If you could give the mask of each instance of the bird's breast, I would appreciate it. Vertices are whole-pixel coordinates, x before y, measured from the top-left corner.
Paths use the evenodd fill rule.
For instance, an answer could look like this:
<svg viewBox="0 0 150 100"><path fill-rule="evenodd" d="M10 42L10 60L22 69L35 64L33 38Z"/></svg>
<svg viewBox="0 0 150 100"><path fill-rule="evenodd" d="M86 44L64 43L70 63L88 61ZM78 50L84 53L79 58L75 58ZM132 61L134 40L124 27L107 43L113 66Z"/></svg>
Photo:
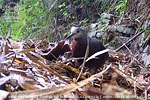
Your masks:
<svg viewBox="0 0 150 100"><path fill-rule="evenodd" d="M72 49L73 57L84 57L85 55L87 45L82 43L82 42L74 40L72 44Z"/></svg>

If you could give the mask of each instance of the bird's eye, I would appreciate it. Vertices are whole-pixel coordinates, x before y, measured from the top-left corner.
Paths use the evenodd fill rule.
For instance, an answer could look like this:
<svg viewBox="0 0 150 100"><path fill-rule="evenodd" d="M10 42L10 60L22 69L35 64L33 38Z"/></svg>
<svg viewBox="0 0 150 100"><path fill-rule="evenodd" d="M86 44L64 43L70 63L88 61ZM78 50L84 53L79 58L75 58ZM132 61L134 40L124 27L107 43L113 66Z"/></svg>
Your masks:
<svg viewBox="0 0 150 100"><path fill-rule="evenodd" d="M79 30L77 30L77 33L79 33Z"/></svg>

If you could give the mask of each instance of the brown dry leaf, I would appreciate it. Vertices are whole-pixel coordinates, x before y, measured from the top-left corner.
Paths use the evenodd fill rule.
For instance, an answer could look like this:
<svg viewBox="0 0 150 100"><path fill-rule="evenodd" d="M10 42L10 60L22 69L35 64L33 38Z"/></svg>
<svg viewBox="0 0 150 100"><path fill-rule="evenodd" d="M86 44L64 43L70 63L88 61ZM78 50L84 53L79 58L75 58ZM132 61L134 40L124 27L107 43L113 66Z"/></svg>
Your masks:
<svg viewBox="0 0 150 100"><path fill-rule="evenodd" d="M9 39L8 40L10 44L10 47L13 49L17 49L22 50L23 46L23 42L17 42L13 40Z"/></svg>
<svg viewBox="0 0 150 100"><path fill-rule="evenodd" d="M23 88L23 89L27 90L31 90L40 89L37 87L33 85L35 85L38 83L33 79L24 77L20 75L16 74L10 74L11 78L10 80L11 84L17 84ZM15 80L16 80L16 81L15 82Z"/></svg>
<svg viewBox="0 0 150 100"><path fill-rule="evenodd" d="M132 98L137 98L133 93L133 91L130 91L127 89L122 88L117 86L117 85L103 84L103 88L104 88L108 89L106 90L102 93L106 96L103 97L115 98L114 99L116 98L118 100L118 99L122 100L126 100L131 98L134 99ZM139 97L138 100L142 100L143 99ZM107 98L105 99L107 100Z"/></svg>
<svg viewBox="0 0 150 100"><path fill-rule="evenodd" d="M36 82L33 75L31 77L31 73L30 73L27 71L25 71L17 69L12 68L9 70L7 70L12 74L10 76L6 77L0 79L1 82L5 82L6 80L6 83L9 79L13 79L17 80L18 84L24 89L27 90L31 90L40 89L37 87L33 85L39 84L39 82ZM20 77L17 77L13 74L20 75ZM6 69L2 69L6 71L7 71Z"/></svg>
<svg viewBox="0 0 150 100"><path fill-rule="evenodd" d="M36 45L37 48L44 40L44 38L46 30L44 30L46 29L42 30L42 32L40 40Z"/></svg>
<svg viewBox="0 0 150 100"><path fill-rule="evenodd" d="M29 53L38 59L38 60L42 62L46 62L48 60L44 58L40 55L37 53L31 52Z"/></svg>
<svg viewBox="0 0 150 100"><path fill-rule="evenodd" d="M35 48L29 48L31 49L25 49L18 52L20 53L28 53L35 50Z"/></svg>
<svg viewBox="0 0 150 100"><path fill-rule="evenodd" d="M96 98L94 99L99 99L103 96L104 96L100 88L96 88L91 86L92 87L87 88L83 88L83 91L81 92L83 96L88 97L89 97L91 100L93 95L94 98L92 99Z"/></svg>
<svg viewBox="0 0 150 100"><path fill-rule="evenodd" d="M26 96L34 98L42 96L48 96L53 98L54 97L60 96L71 92L76 91L76 89L77 89L85 85L99 77L111 67L111 65L108 65L106 69L102 71L97 74L91 76L91 77L84 80L76 83L77 84L73 83L69 84L65 86L59 87L55 88L57 87L54 87L50 89L46 89L34 90L26 91L18 92L14 92L10 93L10 95L15 97L16 96L21 96L28 97Z"/></svg>
<svg viewBox="0 0 150 100"><path fill-rule="evenodd" d="M23 89L28 90L35 90L39 89L39 88L35 86L31 83L27 82L23 82L25 83L21 83L20 85Z"/></svg>
<svg viewBox="0 0 150 100"><path fill-rule="evenodd" d="M25 64L26 64L25 60L23 60L22 65L23 70L25 68Z"/></svg>
<svg viewBox="0 0 150 100"><path fill-rule="evenodd" d="M109 54L113 56L114 57L115 57L119 59L122 59L126 56L122 54L114 51L113 50L109 50Z"/></svg>
<svg viewBox="0 0 150 100"><path fill-rule="evenodd" d="M25 53L25 54L29 59L38 64L39 64L38 59L37 57L30 55L32 54Z"/></svg>
<svg viewBox="0 0 150 100"><path fill-rule="evenodd" d="M137 80L140 84L148 84L148 82L146 82L143 75L140 75Z"/></svg>
<svg viewBox="0 0 150 100"><path fill-rule="evenodd" d="M23 63L27 64L27 62L21 58L16 58L14 59L13 57L9 57L11 58L8 58L8 60L13 60L17 63L19 64L23 64Z"/></svg>
<svg viewBox="0 0 150 100"><path fill-rule="evenodd" d="M43 42L45 40L39 40L41 41L37 41L39 42L35 44L35 47L39 47Z"/></svg>
<svg viewBox="0 0 150 100"><path fill-rule="evenodd" d="M5 50L6 51L4 51L6 55L9 53L9 48L7 43L6 41Z"/></svg>
<svg viewBox="0 0 150 100"><path fill-rule="evenodd" d="M136 86L142 90L143 90L145 86L140 83L134 79L129 75L120 70L116 65L112 65L114 66L111 68L115 69L113 70L117 72L115 73L117 73L123 77L127 80L132 84L133 87L135 82L136 84Z"/></svg>
<svg viewBox="0 0 150 100"><path fill-rule="evenodd" d="M35 83L34 80L28 77L27 75L25 75L25 72L24 75L23 74L21 74L22 76L17 75L19 74L19 71L18 72L15 72L16 73L16 75L15 74L11 74L9 76L4 76L4 77L0 78L0 85L2 85L5 84L8 81L10 80L11 81L11 80L16 80L17 82L22 88L26 90L34 90L34 89L40 89L34 86ZM22 76L26 76L28 78L22 77ZM12 71L11 71L12 72ZM14 72L13 72L14 73ZM23 72L22 72L23 73ZM27 80L28 80L28 81ZM30 80L30 81L29 80ZM13 84L13 83L12 84Z"/></svg>
<svg viewBox="0 0 150 100"><path fill-rule="evenodd" d="M46 29L45 31L45 28L42 32L41 39L39 39L43 41L44 39Z"/></svg>
<svg viewBox="0 0 150 100"><path fill-rule="evenodd" d="M77 69L71 66L69 66L63 63L57 61L56 64L60 65L61 67L66 68L74 72L79 75L80 73L81 72ZM83 72L80 77L83 79L87 79L86 78L83 74Z"/></svg>
<svg viewBox="0 0 150 100"><path fill-rule="evenodd" d="M41 68L45 68L46 69L51 73L55 75L65 82L69 83L71 83L60 76L62 75L60 75L56 72L50 68L46 65L41 62L36 58L30 54L27 54L25 55L35 63L39 65L40 65Z"/></svg>
<svg viewBox="0 0 150 100"><path fill-rule="evenodd" d="M22 65L21 69L22 68L25 68L25 64L28 64L28 62L23 59L19 58L17 58L13 61L17 62L17 63ZM13 60L13 59L14 58L10 59Z"/></svg>
<svg viewBox="0 0 150 100"><path fill-rule="evenodd" d="M34 77L30 75L30 77L28 71L21 70L12 68L8 70L10 73L20 75L27 78L34 79ZM5 71L7 71L6 69Z"/></svg>

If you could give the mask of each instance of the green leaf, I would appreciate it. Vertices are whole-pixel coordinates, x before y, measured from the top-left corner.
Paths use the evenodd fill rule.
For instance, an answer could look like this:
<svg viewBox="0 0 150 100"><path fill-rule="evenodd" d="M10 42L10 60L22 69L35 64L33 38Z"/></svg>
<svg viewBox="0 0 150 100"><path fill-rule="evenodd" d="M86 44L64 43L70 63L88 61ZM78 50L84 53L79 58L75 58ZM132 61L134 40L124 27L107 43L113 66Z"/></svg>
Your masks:
<svg viewBox="0 0 150 100"><path fill-rule="evenodd" d="M115 11L117 11L124 6L122 5L124 4L121 4L117 6Z"/></svg>
<svg viewBox="0 0 150 100"><path fill-rule="evenodd" d="M65 1L62 5L63 7L67 5L66 4Z"/></svg>
<svg viewBox="0 0 150 100"><path fill-rule="evenodd" d="M19 11L19 18L23 19L27 19L27 17L25 11Z"/></svg>
<svg viewBox="0 0 150 100"><path fill-rule="evenodd" d="M63 12L63 15L66 16L69 14L67 12Z"/></svg>
<svg viewBox="0 0 150 100"><path fill-rule="evenodd" d="M66 6L66 5L65 1L64 3L58 6L58 8L61 8Z"/></svg>

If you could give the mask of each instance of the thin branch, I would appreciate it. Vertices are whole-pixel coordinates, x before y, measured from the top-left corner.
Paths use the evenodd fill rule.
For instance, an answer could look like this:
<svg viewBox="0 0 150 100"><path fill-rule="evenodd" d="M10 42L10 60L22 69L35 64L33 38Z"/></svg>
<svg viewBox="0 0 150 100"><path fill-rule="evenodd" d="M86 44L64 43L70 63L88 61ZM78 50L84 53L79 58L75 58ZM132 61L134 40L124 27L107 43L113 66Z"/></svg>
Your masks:
<svg viewBox="0 0 150 100"><path fill-rule="evenodd" d="M81 70L77 79L77 81L80 77L83 71L84 65L85 67L86 60L89 54L89 37L87 37L87 46L85 55L84 60L81 66Z"/></svg>
<svg viewBox="0 0 150 100"><path fill-rule="evenodd" d="M117 52L122 49L125 45L127 45L136 38L144 32L146 31L144 30L135 35L125 43L115 50Z"/></svg>

